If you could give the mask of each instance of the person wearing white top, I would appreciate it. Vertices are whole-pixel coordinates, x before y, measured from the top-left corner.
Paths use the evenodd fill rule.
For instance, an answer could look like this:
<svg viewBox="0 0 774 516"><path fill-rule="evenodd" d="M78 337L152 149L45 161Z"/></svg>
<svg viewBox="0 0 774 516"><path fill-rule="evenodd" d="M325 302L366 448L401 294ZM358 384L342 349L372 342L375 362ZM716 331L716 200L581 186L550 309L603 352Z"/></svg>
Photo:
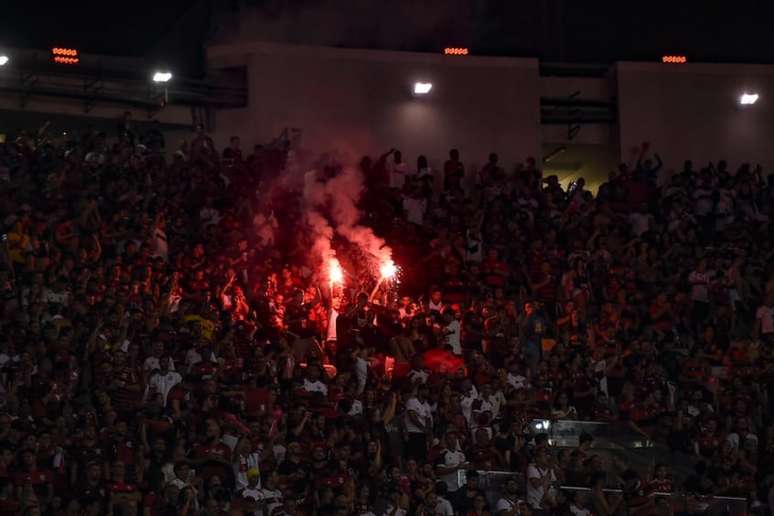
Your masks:
<svg viewBox="0 0 774 516"><path fill-rule="evenodd" d="M319 380L313 381L308 380L310 379L304 379L303 389L309 393L316 392L322 393L324 396L327 395L328 390L325 384Z"/></svg>
<svg viewBox="0 0 774 516"><path fill-rule="evenodd" d="M354 360L354 372L358 387L357 393L362 394L366 385L368 374L368 355L367 349L358 352ZM364 354L367 356L362 356Z"/></svg>
<svg viewBox="0 0 774 516"><path fill-rule="evenodd" d="M408 435L407 450L408 457L419 461L425 461L427 450L427 437L433 427L433 422L432 409L427 400L428 388L424 385L420 385L417 389L416 395L407 400L406 407L406 411L405 424Z"/></svg>
<svg viewBox="0 0 774 516"><path fill-rule="evenodd" d="M402 160L402 153L398 150L393 150L393 159L387 161L386 166L389 176L389 188L402 189L405 183L406 174L408 170L406 165Z"/></svg>
<svg viewBox="0 0 774 516"><path fill-rule="evenodd" d="M698 263L695 270L689 274L688 280L691 285L691 298L693 302L693 308L692 315L693 321L699 331L703 331L703 325L709 314L710 306L709 287L712 274L706 270L706 261L702 258Z"/></svg>
<svg viewBox="0 0 774 516"><path fill-rule="evenodd" d="M444 449L439 453L435 467L438 478L446 484L448 492L453 493L457 491L460 487L459 482L459 471L468 467L465 454L461 451L457 435L452 431L448 431L444 437L445 445Z"/></svg>
<svg viewBox="0 0 774 516"><path fill-rule="evenodd" d="M270 516L275 508L281 507L284 502L282 491L280 491L277 484L278 482L278 476L276 472L272 472L266 479L264 487L258 491L258 497L257 501L266 503L265 504L263 511L256 511L261 513L255 516Z"/></svg>
<svg viewBox="0 0 774 516"><path fill-rule="evenodd" d="M339 313L336 307L332 307L330 311L326 340L329 342L337 342L337 333L336 326Z"/></svg>
<svg viewBox="0 0 774 516"><path fill-rule="evenodd" d="M143 363L143 371L147 373L153 370L161 369L160 360L164 352L164 345L160 342L155 342L152 347L151 355L147 357ZM171 367L171 370L174 370L174 367Z"/></svg>
<svg viewBox="0 0 774 516"><path fill-rule="evenodd" d="M174 370L173 359L170 357L165 357L160 360L160 369L152 372L145 391L144 398L147 400L150 395L156 393L161 397L162 406L166 407L169 393L174 387L182 382L182 376Z"/></svg>
<svg viewBox="0 0 774 516"><path fill-rule="evenodd" d="M518 498L519 485L515 478L509 478L506 483L504 496L497 501L495 508L495 516L515 516L523 513L524 506L523 508L524 501Z"/></svg>
<svg viewBox="0 0 774 516"><path fill-rule="evenodd" d="M314 365L309 365L307 368L307 376L304 380L302 386L303 390L309 393L321 393L325 398L328 394L328 388L326 384L320 380L320 370L318 366Z"/></svg>
<svg viewBox="0 0 774 516"><path fill-rule="evenodd" d="M774 299L770 294L766 299L765 303L757 308L756 313L756 318L754 330L755 337L774 335Z"/></svg>
<svg viewBox="0 0 774 516"><path fill-rule="evenodd" d="M427 211L427 200L423 198L408 196L408 195L403 198L402 204L406 214L406 220L411 223L421 226L424 221L425 212Z"/></svg>
<svg viewBox="0 0 774 516"><path fill-rule="evenodd" d="M553 470L550 466L548 462L547 452L541 451L535 455L535 462L529 465L527 471L527 502L531 508L536 510L549 509L556 506L555 488L552 484L557 480Z"/></svg>
<svg viewBox="0 0 774 516"><path fill-rule="evenodd" d="M451 347L453 353L458 356L462 355L461 340L461 323L456 319L452 313L448 312L444 314L445 332L445 344Z"/></svg>
<svg viewBox="0 0 774 516"><path fill-rule="evenodd" d="M407 376L409 380L413 383L425 384L429 378L429 373L423 370L416 370L412 369Z"/></svg>
<svg viewBox="0 0 774 516"><path fill-rule="evenodd" d="M697 265L696 269L690 273L688 279L691 284L691 299L695 302L709 303L709 291L708 286L710 282L710 275L706 270L706 263L702 258Z"/></svg>
<svg viewBox="0 0 774 516"><path fill-rule="evenodd" d="M463 415L470 426L472 416L473 404L480 398L476 388L468 378L463 383L461 390L462 394L460 403Z"/></svg>
<svg viewBox="0 0 774 516"><path fill-rule="evenodd" d="M436 493L430 493L428 500L428 505L433 508L434 516L454 516L454 510L451 504L447 499L440 495Z"/></svg>

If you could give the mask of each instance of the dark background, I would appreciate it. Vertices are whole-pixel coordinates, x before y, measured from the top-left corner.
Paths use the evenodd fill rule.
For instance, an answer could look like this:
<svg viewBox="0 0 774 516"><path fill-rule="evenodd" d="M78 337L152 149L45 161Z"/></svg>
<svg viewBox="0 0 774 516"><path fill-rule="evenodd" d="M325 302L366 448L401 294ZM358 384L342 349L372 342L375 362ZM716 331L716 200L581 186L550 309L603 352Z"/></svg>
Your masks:
<svg viewBox="0 0 774 516"><path fill-rule="evenodd" d="M545 61L609 63L619 60L657 60L665 53L687 54L689 61L720 62L774 63L774 2L621 1L543 0L390 0L375 2L364 0L164 0L39 2L14 0L0 5L0 46L47 48L54 45L76 47L82 52L173 59L195 46L200 57L203 44L217 37L223 16L239 17L250 11L268 20L290 19L305 11L322 10L335 13L336 20L313 34L308 29L288 32L286 37L274 35L267 39L338 46L435 52L446 46L467 46L476 55L536 56ZM391 38L376 37L367 29L382 18L396 28ZM395 3L409 6L400 12L401 19L393 19Z"/></svg>

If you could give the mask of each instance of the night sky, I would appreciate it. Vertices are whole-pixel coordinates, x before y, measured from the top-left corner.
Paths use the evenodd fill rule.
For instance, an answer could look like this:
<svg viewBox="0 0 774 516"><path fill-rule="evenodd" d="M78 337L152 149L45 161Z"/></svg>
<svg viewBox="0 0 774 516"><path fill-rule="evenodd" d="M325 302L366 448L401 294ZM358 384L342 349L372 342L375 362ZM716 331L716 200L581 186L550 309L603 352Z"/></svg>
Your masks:
<svg viewBox="0 0 774 516"><path fill-rule="evenodd" d="M398 40L363 39L363 19L391 15L377 8L363 16L364 0L336 0L335 9L344 13L339 27L330 27L330 32L342 35L338 45L436 52L445 45L469 46L475 55L537 56L546 61L609 63L619 60L657 60L663 53L685 53L690 61L774 63L774 2L715 2L681 1L663 2L528 0L404 0L407 5L424 5L418 17L439 17L431 30L411 31L417 24L407 16L395 24L401 26ZM46 48L57 45L77 47L83 52L146 56L189 7L200 2L209 2L217 10L228 10L239 4L257 7L268 16L277 17L303 9L330 8L332 0L166 0L40 2L12 0L4 3L0 17L0 45ZM354 2L360 2L358 15L347 16L346 10ZM422 27L428 26L428 20L422 20ZM208 36L202 33L200 42Z"/></svg>

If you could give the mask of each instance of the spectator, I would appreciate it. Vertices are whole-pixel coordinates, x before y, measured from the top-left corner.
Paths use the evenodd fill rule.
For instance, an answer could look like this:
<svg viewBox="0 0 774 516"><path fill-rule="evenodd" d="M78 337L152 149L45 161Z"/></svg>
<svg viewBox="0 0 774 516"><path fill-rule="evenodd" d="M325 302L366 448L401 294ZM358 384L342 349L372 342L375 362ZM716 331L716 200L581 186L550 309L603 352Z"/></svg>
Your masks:
<svg viewBox="0 0 774 516"><path fill-rule="evenodd" d="M580 178L568 192L529 159L509 175L494 153L478 173L480 184L466 193L464 168L455 149L444 164L444 193L434 196L429 156L418 156L416 174L410 174L399 151L359 162L368 177L351 225L375 230L393 249L393 258L403 269L396 281L377 281L365 248L331 239L345 274L341 285L331 285L309 233L304 192L286 182L300 158L295 129L243 158L238 137L221 154L203 127L166 162L158 125L145 133L128 116L114 137L92 131L60 141L27 135L0 144L0 167L9 178L1 183L0 213L6 239L0 255L0 512L144 511L150 514L289 513L403 515L423 512L450 514L527 513L532 511L609 514L652 511L651 490L743 495L757 509L768 492L771 414L770 371L774 282L770 278L772 187L757 170L743 164L735 175L721 162L697 172L690 165L658 189L653 176L661 165L644 151L637 166L622 165L594 195ZM622 500L603 491L624 469L596 452L605 443L582 434L578 446L557 450L541 430L567 418L632 430L657 446L669 446L680 466L626 473ZM493 511L486 504L494 494L491 470L510 479ZM580 495L564 501L559 483L591 488L589 503ZM326 165L323 176L340 179L340 166ZM320 217L337 222L325 206Z"/></svg>

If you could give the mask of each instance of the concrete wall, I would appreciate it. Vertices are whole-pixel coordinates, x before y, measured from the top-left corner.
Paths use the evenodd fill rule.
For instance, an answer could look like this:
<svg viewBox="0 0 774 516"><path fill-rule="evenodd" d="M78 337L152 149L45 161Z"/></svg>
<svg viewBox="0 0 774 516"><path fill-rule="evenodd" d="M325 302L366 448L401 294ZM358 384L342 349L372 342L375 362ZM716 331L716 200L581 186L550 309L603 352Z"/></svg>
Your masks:
<svg viewBox="0 0 774 516"><path fill-rule="evenodd" d="M537 59L466 57L448 57L441 55L277 45L264 42L210 47L208 55L210 69L248 64L249 106L244 109L219 111L216 116L215 138L219 144L224 144L230 134L241 134L244 146L267 141L279 134L284 127L303 128L303 146L312 151L343 150L357 156L367 153L375 156L393 146L402 150L406 161L413 165L418 154L426 154L434 168L440 167L451 147L459 147L464 161L471 166L480 163L495 149L509 166L530 156L540 157L539 80ZM413 83L418 80L433 82L430 95L415 98L411 93Z"/></svg>
<svg viewBox="0 0 774 516"><path fill-rule="evenodd" d="M708 162L726 159L733 170L742 162L761 163L766 172L774 172L774 151L771 143L774 139L774 67L759 65L698 64L670 65L622 62L617 65L620 137L622 158L627 161L633 158L636 148L646 141L664 158L666 168L680 169L685 159L692 159L696 166L702 166ZM754 106L740 107L737 98L744 91L760 93L760 99Z"/></svg>

